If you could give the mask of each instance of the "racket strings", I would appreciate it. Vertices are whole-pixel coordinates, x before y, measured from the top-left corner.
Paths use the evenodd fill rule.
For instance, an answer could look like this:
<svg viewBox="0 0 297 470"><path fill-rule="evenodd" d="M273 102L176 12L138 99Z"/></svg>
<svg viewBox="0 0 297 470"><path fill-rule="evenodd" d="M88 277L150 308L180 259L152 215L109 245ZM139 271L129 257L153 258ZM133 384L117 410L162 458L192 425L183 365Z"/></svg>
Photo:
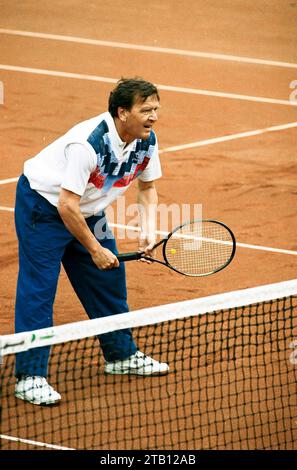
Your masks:
<svg viewBox="0 0 297 470"><path fill-rule="evenodd" d="M209 221L199 221L183 226L172 235L167 242L165 250L167 260L172 267L185 274L192 275L201 275L210 273L219 269L227 263L232 255L234 246L232 237L229 231L222 225Z"/></svg>

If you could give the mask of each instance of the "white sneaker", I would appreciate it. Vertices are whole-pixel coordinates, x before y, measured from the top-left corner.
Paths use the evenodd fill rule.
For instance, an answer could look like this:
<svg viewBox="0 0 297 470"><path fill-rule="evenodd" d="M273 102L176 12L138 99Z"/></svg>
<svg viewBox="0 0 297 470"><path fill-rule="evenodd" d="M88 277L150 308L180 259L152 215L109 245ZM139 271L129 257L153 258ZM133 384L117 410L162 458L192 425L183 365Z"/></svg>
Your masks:
<svg viewBox="0 0 297 470"><path fill-rule="evenodd" d="M138 351L126 359L113 362L105 362L105 374L123 374L148 375L158 375L165 374L169 372L169 365L166 363L161 363L155 360L139 351Z"/></svg>
<svg viewBox="0 0 297 470"><path fill-rule="evenodd" d="M41 405L48 405L53 404L57 402L61 399L61 395L52 388L48 383L45 377L37 376L24 376L17 381L15 388L15 395L16 397L34 404Z"/></svg>

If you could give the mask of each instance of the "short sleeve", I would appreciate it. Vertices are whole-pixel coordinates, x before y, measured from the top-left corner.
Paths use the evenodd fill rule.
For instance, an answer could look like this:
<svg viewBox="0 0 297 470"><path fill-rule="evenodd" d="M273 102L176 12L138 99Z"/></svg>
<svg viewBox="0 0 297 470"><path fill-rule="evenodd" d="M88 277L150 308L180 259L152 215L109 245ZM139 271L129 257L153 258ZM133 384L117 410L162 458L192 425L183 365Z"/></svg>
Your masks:
<svg viewBox="0 0 297 470"><path fill-rule="evenodd" d="M84 194L90 175L94 170L96 166L96 156L92 149L82 143L71 143L66 146L65 151L65 156L67 160L67 166L62 181L61 188L68 190L81 196Z"/></svg>

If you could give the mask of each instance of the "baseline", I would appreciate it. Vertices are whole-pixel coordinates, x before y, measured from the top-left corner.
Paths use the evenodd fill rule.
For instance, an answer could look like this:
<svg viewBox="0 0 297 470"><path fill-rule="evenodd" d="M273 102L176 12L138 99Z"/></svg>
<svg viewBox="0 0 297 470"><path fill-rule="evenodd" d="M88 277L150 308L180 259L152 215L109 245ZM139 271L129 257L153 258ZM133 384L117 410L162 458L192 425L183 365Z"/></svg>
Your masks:
<svg viewBox="0 0 297 470"><path fill-rule="evenodd" d="M209 96L228 99L232 99L271 104L290 106L297 106L297 100L287 100L264 97L258 97L249 95L245 95L207 90L190 88L156 84L160 90L199 95ZM107 77L86 74L82 74L34 68L11 65L4 64L0 64L0 70L11 71L25 73L58 77L76 79L114 84L118 82L118 79Z"/></svg>
<svg viewBox="0 0 297 470"><path fill-rule="evenodd" d="M127 49L157 53L161 53L194 57L207 59L231 61L245 63L279 67L290 68L297 68L297 64L295 63L272 60L254 58L248 57L206 52L169 48L162 47L141 45L125 43L92 39L78 37L27 31L7 29L0 28L0 33L2 34L22 36L28 37L61 41L92 45L103 47L107 47Z"/></svg>

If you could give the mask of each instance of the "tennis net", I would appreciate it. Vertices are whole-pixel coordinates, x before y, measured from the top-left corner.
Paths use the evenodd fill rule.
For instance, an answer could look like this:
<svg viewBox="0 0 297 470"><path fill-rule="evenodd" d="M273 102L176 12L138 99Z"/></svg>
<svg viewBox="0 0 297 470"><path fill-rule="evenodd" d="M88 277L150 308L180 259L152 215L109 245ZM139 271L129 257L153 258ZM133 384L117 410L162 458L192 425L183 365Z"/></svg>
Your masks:
<svg viewBox="0 0 297 470"><path fill-rule="evenodd" d="M258 287L131 312L99 319L73 323L36 331L1 337L1 449L100 449L104 450L143 449L191 450L210 449L297 449L297 280ZM104 375L104 362L97 335L129 327L133 327L133 336L141 351L170 365L170 374L160 376ZM51 350L48 382L63 396L57 406L37 406L14 398L14 362L16 353L35 348L38 361L38 347L51 345Z"/></svg>

